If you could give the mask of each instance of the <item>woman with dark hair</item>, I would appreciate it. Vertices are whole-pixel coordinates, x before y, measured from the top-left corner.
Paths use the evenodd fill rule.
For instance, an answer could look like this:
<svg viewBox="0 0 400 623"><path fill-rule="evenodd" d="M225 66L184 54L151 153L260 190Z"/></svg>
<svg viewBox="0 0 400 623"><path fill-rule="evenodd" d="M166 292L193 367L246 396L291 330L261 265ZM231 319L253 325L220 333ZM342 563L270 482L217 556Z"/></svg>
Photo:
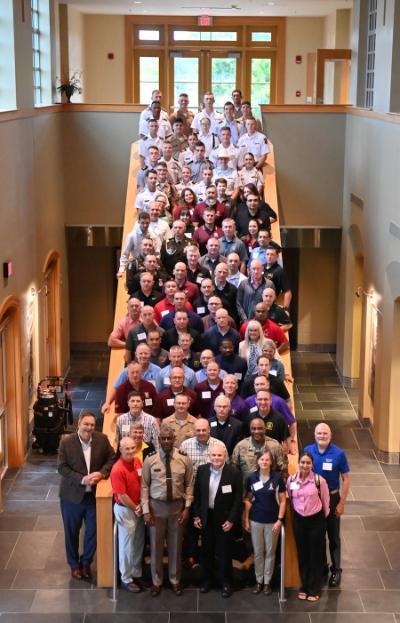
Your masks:
<svg viewBox="0 0 400 623"><path fill-rule="evenodd" d="M308 452L302 452L299 461L299 471L288 479L287 487L293 510L294 533L298 554L298 560L301 579L301 584L298 594L298 599L317 603L320 597L320 593L323 581L325 538L326 525L325 520L329 513L329 503L330 499L328 486L325 479L313 472L313 456Z"/></svg>
<svg viewBox="0 0 400 623"><path fill-rule="evenodd" d="M286 507L286 491L284 482L280 473L273 471L273 460L272 453L268 450L261 454L257 461L258 469L248 477L246 484L246 493L244 501L243 526L246 531L250 532L253 545L256 583L253 593L258 595L262 590L266 596L272 593L270 583L274 570L275 554Z"/></svg>
<svg viewBox="0 0 400 623"><path fill-rule="evenodd" d="M181 210L189 210L192 217L194 209L197 204L197 198L195 192L190 188L187 187L182 190L181 194L173 211L173 216L174 220L181 219Z"/></svg>
<svg viewBox="0 0 400 623"><path fill-rule="evenodd" d="M259 247L258 239L258 235L260 227L256 219L250 219L248 227L248 234L241 238L246 245L250 254L253 248Z"/></svg>

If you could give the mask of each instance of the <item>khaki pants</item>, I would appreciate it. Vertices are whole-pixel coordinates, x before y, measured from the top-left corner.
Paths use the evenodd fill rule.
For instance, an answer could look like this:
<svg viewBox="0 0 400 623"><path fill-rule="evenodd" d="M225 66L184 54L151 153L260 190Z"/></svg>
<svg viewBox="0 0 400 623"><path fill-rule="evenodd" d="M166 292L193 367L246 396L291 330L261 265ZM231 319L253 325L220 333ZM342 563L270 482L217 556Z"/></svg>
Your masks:
<svg viewBox="0 0 400 623"><path fill-rule="evenodd" d="M273 575L275 560L275 553L279 537L279 533L275 535L272 531L273 524L266 524L250 521L251 534L254 553L254 562L256 579L258 583L269 584Z"/></svg>
<svg viewBox="0 0 400 623"><path fill-rule="evenodd" d="M178 523L179 516L183 509L183 500L178 500L171 502L167 502L155 500L150 500L150 507L154 520L154 525L150 527L151 568L152 580L154 586L161 586L163 583L163 556L165 537L167 540L169 579L171 584L179 584L181 577L181 555L183 530L184 526Z"/></svg>

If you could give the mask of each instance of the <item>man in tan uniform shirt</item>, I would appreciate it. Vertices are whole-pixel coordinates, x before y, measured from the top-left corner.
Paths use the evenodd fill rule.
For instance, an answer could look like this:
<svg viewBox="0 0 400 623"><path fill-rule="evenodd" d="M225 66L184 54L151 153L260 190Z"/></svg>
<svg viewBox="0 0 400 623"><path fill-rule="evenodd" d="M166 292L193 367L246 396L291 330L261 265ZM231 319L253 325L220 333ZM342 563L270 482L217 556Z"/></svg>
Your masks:
<svg viewBox="0 0 400 623"><path fill-rule="evenodd" d="M190 396L183 394L177 394L174 399L174 404L175 412L164 420L163 424L170 426L173 430L175 435L174 447L179 448L182 442L195 436L195 423L198 419L189 414L188 410L190 402Z"/></svg>
<svg viewBox="0 0 400 623"><path fill-rule="evenodd" d="M165 536L167 541L169 576L172 589L177 596L182 595L181 574L181 559L182 539L184 526L189 516L189 511L193 498L193 469L192 462L186 454L174 447L174 431L170 426L162 425L160 433L160 451L150 455L145 459L142 470L141 501L145 522L150 531L151 563L152 582L151 595L155 597L160 594L163 581L163 552Z"/></svg>

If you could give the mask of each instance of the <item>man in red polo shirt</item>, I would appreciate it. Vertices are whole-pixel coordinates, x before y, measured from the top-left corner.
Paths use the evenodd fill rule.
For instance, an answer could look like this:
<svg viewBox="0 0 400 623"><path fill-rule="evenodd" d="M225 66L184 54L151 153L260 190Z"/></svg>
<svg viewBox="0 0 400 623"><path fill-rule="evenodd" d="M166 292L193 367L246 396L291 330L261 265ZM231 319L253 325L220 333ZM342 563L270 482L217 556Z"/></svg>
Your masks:
<svg viewBox="0 0 400 623"><path fill-rule="evenodd" d="M121 456L112 468L110 476L114 498L114 513L118 528L119 562L119 567L121 575L121 583L123 588L133 593L138 593L144 588L141 580L142 572L142 559L144 543L144 525L140 500L141 478L141 462L134 457L135 449L135 442L129 437L123 437L119 445Z"/></svg>
<svg viewBox="0 0 400 623"><path fill-rule="evenodd" d="M199 297L199 290L197 285L187 280L187 265L183 262L177 262L173 270L174 279L177 284L178 290L184 291L186 295L189 302L192 303L195 299Z"/></svg>
<svg viewBox="0 0 400 623"><path fill-rule="evenodd" d="M203 256L207 251L207 242L211 237L219 239L223 237L223 230L216 225L216 212L214 208L210 206L205 208L203 215L204 224L198 227L193 234L193 240L198 244L200 253Z"/></svg>
<svg viewBox="0 0 400 623"><path fill-rule="evenodd" d="M164 316L166 316L170 312L176 309L174 302L174 296L178 289L177 281L170 280L165 283L164 288L165 297L155 305L154 310L154 319L159 325L161 321ZM184 307L189 311L192 311L192 305L186 299Z"/></svg>
<svg viewBox="0 0 400 623"><path fill-rule="evenodd" d="M124 349L125 345L130 329L137 327L141 324L141 303L138 299L131 297L127 303L127 313L125 317L117 321L112 332L111 333L108 340L108 346L111 348L120 349Z"/></svg>
<svg viewBox="0 0 400 623"><path fill-rule="evenodd" d="M204 381L196 385L195 390L197 397L198 409L200 416L206 419L209 419L212 407L217 396L223 392L223 383L219 376L220 371L220 367L215 361L211 361L206 368L207 379Z"/></svg>
<svg viewBox="0 0 400 623"><path fill-rule="evenodd" d="M197 403L197 397L195 391L189 388L184 386L184 372L182 368L178 367L172 367L170 374L170 386L157 395L155 406L155 414L158 419L162 420L173 414L175 410L174 403L175 396L181 394L188 396L190 400L188 410L191 415L196 416L198 412Z"/></svg>
<svg viewBox="0 0 400 623"><path fill-rule="evenodd" d="M262 326L265 337L273 340L276 344L278 348L278 352L282 353L289 349L289 343L285 334L279 326L268 318L268 308L267 304L263 302L258 302L255 308L255 318ZM245 331L249 321L243 323L240 329L240 335L244 338Z"/></svg>

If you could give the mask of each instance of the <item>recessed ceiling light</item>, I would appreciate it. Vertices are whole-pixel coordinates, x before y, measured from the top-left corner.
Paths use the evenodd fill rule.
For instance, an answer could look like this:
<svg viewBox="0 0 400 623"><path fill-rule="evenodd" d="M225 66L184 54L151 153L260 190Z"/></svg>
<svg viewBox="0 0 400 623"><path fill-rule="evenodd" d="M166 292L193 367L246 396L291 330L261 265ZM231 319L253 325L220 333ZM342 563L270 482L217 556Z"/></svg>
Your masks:
<svg viewBox="0 0 400 623"><path fill-rule="evenodd" d="M274 2L268 2L268 4L267 2L268 6L275 6L276 3Z"/></svg>
<svg viewBox="0 0 400 623"><path fill-rule="evenodd" d="M137 5L143 4L142 3L142 1L140 0L134 0L134 4Z"/></svg>

